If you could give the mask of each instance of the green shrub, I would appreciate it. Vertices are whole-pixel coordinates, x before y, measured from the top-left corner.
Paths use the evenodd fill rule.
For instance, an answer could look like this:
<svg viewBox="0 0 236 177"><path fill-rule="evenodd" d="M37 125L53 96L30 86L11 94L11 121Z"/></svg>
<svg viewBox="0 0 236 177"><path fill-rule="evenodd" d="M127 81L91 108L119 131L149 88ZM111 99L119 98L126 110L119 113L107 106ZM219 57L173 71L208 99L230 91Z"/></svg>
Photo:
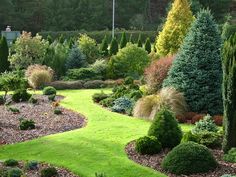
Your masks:
<svg viewBox="0 0 236 177"><path fill-rule="evenodd" d="M66 61L66 67L67 71L69 69L79 68L86 67L87 65L86 56L82 53L78 47L74 45L71 50L70 49L69 55Z"/></svg>
<svg viewBox="0 0 236 177"><path fill-rule="evenodd" d="M126 47L127 43L126 33L124 32L123 32L120 43L120 47L121 49L125 47Z"/></svg>
<svg viewBox="0 0 236 177"><path fill-rule="evenodd" d="M224 160L232 163L236 163L236 148L232 148L232 149L228 151L228 153L224 155Z"/></svg>
<svg viewBox="0 0 236 177"><path fill-rule="evenodd" d="M103 56L107 56L108 54L108 45L107 36L105 35L100 46L100 52L102 55Z"/></svg>
<svg viewBox="0 0 236 177"><path fill-rule="evenodd" d="M35 122L32 120L24 120L24 119L20 121L20 125L19 126L20 130L30 130L35 129Z"/></svg>
<svg viewBox="0 0 236 177"><path fill-rule="evenodd" d="M93 81L88 81L84 83L84 88L88 89L92 89L101 88L105 87L104 81L100 80L91 80Z"/></svg>
<svg viewBox="0 0 236 177"><path fill-rule="evenodd" d="M106 60L100 59L99 60L95 60L97 61L91 65L90 66L95 73L97 73L97 75L101 76L101 79L105 79L106 78L107 66L108 65Z"/></svg>
<svg viewBox="0 0 236 177"><path fill-rule="evenodd" d="M58 108L54 109L54 114L59 115L63 114L61 113L63 112L59 109Z"/></svg>
<svg viewBox="0 0 236 177"><path fill-rule="evenodd" d="M129 44L124 48L119 51L115 56L112 56L108 64L109 75L113 78L123 78L129 76L131 76L135 78L139 78L143 73L144 72L144 68L148 65L149 61L148 53L143 49L138 47L137 46L133 44Z"/></svg>
<svg viewBox="0 0 236 177"><path fill-rule="evenodd" d="M138 90L134 90L130 91L130 93L126 96L129 98L134 99L132 100L136 101L141 98L142 98L143 94L142 91Z"/></svg>
<svg viewBox="0 0 236 177"><path fill-rule="evenodd" d="M4 97L0 95L0 105L2 105L6 102L5 101Z"/></svg>
<svg viewBox="0 0 236 177"><path fill-rule="evenodd" d="M151 45L150 38L147 38L145 44L145 50L149 53L147 54L151 53Z"/></svg>
<svg viewBox="0 0 236 177"><path fill-rule="evenodd" d="M55 88L50 86L46 87L43 89L43 95L56 95L57 92Z"/></svg>
<svg viewBox="0 0 236 177"><path fill-rule="evenodd" d="M36 161L30 161L25 164L25 168L28 170L37 170L38 168L38 162Z"/></svg>
<svg viewBox="0 0 236 177"><path fill-rule="evenodd" d="M38 99L32 96L31 97L29 100L29 103L34 104L36 104L38 101Z"/></svg>
<svg viewBox="0 0 236 177"><path fill-rule="evenodd" d="M11 168L9 169L8 169L7 173L7 177L21 177L23 174L22 170L21 170L18 168Z"/></svg>
<svg viewBox="0 0 236 177"><path fill-rule="evenodd" d="M12 98L12 100L15 102L19 102L28 101L31 97L32 95L27 92L27 90L23 89L25 90L19 89L21 90L17 90L13 93Z"/></svg>
<svg viewBox="0 0 236 177"><path fill-rule="evenodd" d="M162 108L156 115L151 126L150 127L148 133L149 136L155 136L161 143L164 149L165 148L172 148L176 146L180 143L182 136L182 132L174 115L174 114L167 109L166 108Z"/></svg>
<svg viewBox="0 0 236 177"><path fill-rule="evenodd" d="M100 101L100 104L106 107L112 107L114 104L114 102L116 99L117 98L109 97L105 99Z"/></svg>
<svg viewBox="0 0 236 177"><path fill-rule="evenodd" d="M4 72L8 70L9 70L10 64L9 60L8 62L9 50L6 38L4 36L0 38L0 73Z"/></svg>
<svg viewBox="0 0 236 177"><path fill-rule="evenodd" d="M112 111L115 112L122 113L126 113L130 115L132 112L133 107L133 103L129 98L125 97L121 97L119 98L114 101L114 105L111 108Z"/></svg>
<svg viewBox="0 0 236 177"><path fill-rule="evenodd" d="M130 85L134 83L134 79L131 77L129 76L125 78L124 81L124 85Z"/></svg>
<svg viewBox="0 0 236 177"><path fill-rule="evenodd" d="M194 134L199 133L206 131L211 132L216 132L218 131L218 127L217 126L214 122L214 121L210 115L206 115L203 119L198 122L196 122L195 126L192 130L192 131Z"/></svg>
<svg viewBox="0 0 236 177"><path fill-rule="evenodd" d="M177 146L170 152L167 155L164 159L161 165L163 169L169 172L179 175L183 174L185 175L189 175L199 173L204 173L213 170L217 167L217 163L214 157L209 150L205 146L192 142L186 142L188 143L183 143Z"/></svg>
<svg viewBox="0 0 236 177"><path fill-rule="evenodd" d="M51 167L47 167L49 168L42 169L41 172L41 177L53 177L58 175L58 173L56 169L57 168Z"/></svg>
<svg viewBox="0 0 236 177"><path fill-rule="evenodd" d="M109 95L108 95L103 92L99 93L95 93L92 97L93 101L97 103L98 103L103 100L109 97Z"/></svg>
<svg viewBox="0 0 236 177"><path fill-rule="evenodd" d="M91 68L81 68L79 69L72 69L68 70L68 72L66 74L66 78L69 80L92 80L101 79L101 76L97 75L97 73Z"/></svg>
<svg viewBox="0 0 236 177"><path fill-rule="evenodd" d="M150 154L150 155L159 153L160 152L162 147L161 144L156 137L152 136L146 136L139 138L136 142L135 146L135 150L139 153L143 155L144 154Z"/></svg>
<svg viewBox="0 0 236 177"><path fill-rule="evenodd" d="M51 101L55 101L55 99L56 95L54 94L50 95L48 95L48 100Z"/></svg>
<svg viewBox="0 0 236 177"><path fill-rule="evenodd" d="M190 142L188 141L196 142L196 143L204 145L210 148L214 148L221 147L222 141L222 134L213 132L203 132L195 134L194 134L190 131L186 133L185 133L183 137L181 142Z"/></svg>
<svg viewBox="0 0 236 177"><path fill-rule="evenodd" d="M111 56L114 55L116 55L119 50L118 42L117 42L116 38L113 38L111 42L109 53Z"/></svg>
<svg viewBox="0 0 236 177"><path fill-rule="evenodd" d="M18 165L19 164L17 160L13 159L9 159L5 161L4 162L5 167L6 166L13 167Z"/></svg>
<svg viewBox="0 0 236 177"><path fill-rule="evenodd" d="M8 110L16 114L21 112L20 111L18 108L12 107L8 107Z"/></svg>

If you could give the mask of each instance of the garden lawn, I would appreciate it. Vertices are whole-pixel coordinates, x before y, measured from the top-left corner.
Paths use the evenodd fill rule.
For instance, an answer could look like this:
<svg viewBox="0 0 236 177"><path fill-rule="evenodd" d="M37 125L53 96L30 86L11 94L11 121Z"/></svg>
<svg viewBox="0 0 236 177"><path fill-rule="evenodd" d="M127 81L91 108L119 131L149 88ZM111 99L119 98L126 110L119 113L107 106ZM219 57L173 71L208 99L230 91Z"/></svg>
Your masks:
<svg viewBox="0 0 236 177"><path fill-rule="evenodd" d="M127 116L111 112L93 103L92 96L95 93L100 91L98 90L65 90L58 93L67 97L60 103L65 107L77 111L85 116L88 120L88 125L84 128L68 132L52 135L26 142L12 145L0 146L0 159L5 160L3 159L13 158L19 160L36 160L49 163L66 168L70 170L81 177L95 177L95 172L104 173L109 177L163 177L166 176L149 168L139 165L128 159L124 149L126 144L131 141L145 135L150 125L150 122L138 119L131 118ZM190 130L190 126L184 125L183 127L184 131Z"/></svg>

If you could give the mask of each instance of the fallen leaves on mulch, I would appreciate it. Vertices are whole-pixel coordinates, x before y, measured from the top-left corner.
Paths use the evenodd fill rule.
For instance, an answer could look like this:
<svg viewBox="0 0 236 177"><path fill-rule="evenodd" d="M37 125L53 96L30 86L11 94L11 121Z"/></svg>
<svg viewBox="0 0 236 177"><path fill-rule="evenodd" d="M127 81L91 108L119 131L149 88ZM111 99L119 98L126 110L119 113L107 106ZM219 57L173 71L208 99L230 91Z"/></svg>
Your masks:
<svg viewBox="0 0 236 177"><path fill-rule="evenodd" d="M51 165L43 163L39 163L38 165L38 169L34 170L27 170L24 168L24 164L26 163L23 162L19 162L19 165L17 166L16 167L22 170L24 174L25 177L41 177L41 170L49 167L54 167ZM57 167L55 167L58 173L58 177L79 177L77 176L71 172L65 169ZM12 167L5 167L3 164L3 162L0 162L0 170L3 169L7 169Z"/></svg>
<svg viewBox="0 0 236 177"><path fill-rule="evenodd" d="M149 167L153 169L161 172L165 174L170 177L186 177L186 175L176 175L169 173L165 171L161 168L161 163L164 157L166 156L169 151L167 150L161 152L161 153L154 155L142 155L138 154L135 150L135 142L133 141L127 145L125 150L129 158L130 159L141 165ZM219 164L219 167L213 171L211 171L207 173L199 174L189 175L189 177L219 177L225 174L236 174L236 164L226 162L222 160L223 155L223 151L219 150L211 150L213 154L217 160Z"/></svg>
<svg viewBox="0 0 236 177"><path fill-rule="evenodd" d="M54 115L54 108L49 100L47 96L39 95L35 96L38 100L38 104L33 104L26 102L18 103L14 103L9 106L17 108L20 110L20 114L14 114L8 110L6 106L0 106L0 144L12 144L18 142L22 142L28 140L32 140L32 139L47 135L68 131L80 128L85 126L86 122L85 118L81 115L77 113L67 109L59 107L62 111L62 115ZM19 130L19 118L23 117L26 119L32 119L36 124L36 129L23 131L24 130ZM57 96L55 101L59 101L64 97Z"/></svg>

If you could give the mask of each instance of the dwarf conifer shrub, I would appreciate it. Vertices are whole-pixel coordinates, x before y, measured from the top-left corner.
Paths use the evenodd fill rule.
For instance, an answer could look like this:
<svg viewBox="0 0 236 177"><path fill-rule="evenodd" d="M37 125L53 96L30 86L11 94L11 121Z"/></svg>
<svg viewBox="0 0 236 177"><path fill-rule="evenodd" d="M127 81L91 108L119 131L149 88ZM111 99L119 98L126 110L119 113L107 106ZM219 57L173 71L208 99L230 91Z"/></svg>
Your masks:
<svg viewBox="0 0 236 177"><path fill-rule="evenodd" d="M135 149L138 153L143 154L150 154L148 155L156 154L160 152L162 147L161 144L156 137L152 136L145 136L140 138L136 141L135 148Z"/></svg>

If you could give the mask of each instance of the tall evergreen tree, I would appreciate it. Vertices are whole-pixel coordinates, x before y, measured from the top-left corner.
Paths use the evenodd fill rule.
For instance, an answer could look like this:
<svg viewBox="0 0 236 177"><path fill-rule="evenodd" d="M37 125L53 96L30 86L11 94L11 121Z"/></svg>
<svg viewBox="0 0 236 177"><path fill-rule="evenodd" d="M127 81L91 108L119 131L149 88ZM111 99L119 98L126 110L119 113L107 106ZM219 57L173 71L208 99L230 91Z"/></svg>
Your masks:
<svg viewBox="0 0 236 177"><path fill-rule="evenodd" d="M224 134L223 149L225 153L233 147L236 147L236 95L236 32L229 40L225 42L223 50L223 93L224 113Z"/></svg>
<svg viewBox="0 0 236 177"><path fill-rule="evenodd" d="M163 84L164 87L174 87L179 91L183 92L187 102L191 111L198 112L207 112L214 115L216 114L220 114L223 112L222 95L221 87L222 79L222 75L221 54L220 50L221 46L221 39L218 27L212 17L209 10L202 10L198 15L197 19L193 23L191 28L185 39L183 44L180 50L175 59L166 79Z"/></svg>
<svg viewBox="0 0 236 177"><path fill-rule="evenodd" d="M127 40L125 31L124 33L123 31L120 43L120 47L121 49L125 47L127 44Z"/></svg>
<svg viewBox="0 0 236 177"><path fill-rule="evenodd" d="M133 35L131 33L129 37L129 42L133 44L134 44Z"/></svg>
<svg viewBox="0 0 236 177"><path fill-rule="evenodd" d="M158 38L157 36L156 48L159 55L164 56L176 54L182 43L189 29L194 18L192 13L190 9L190 4L189 6L188 0L174 0L172 7L168 14L167 19L165 23L162 31L160 32Z"/></svg>
<svg viewBox="0 0 236 177"><path fill-rule="evenodd" d="M145 50L149 53L151 53L151 45L150 38L147 38L145 44Z"/></svg>
<svg viewBox="0 0 236 177"><path fill-rule="evenodd" d="M142 48L143 47L142 38L141 34L139 34L137 45L137 46Z"/></svg>
<svg viewBox="0 0 236 177"><path fill-rule="evenodd" d="M107 36L105 35L102 41L102 43L100 47L100 52L101 52L103 56L107 56L108 54L108 47Z"/></svg>
<svg viewBox="0 0 236 177"><path fill-rule="evenodd" d="M116 39L117 38L113 38L111 43L110 48L109 54L112 55L116 55L119 49L118 43Z"/></svg>
<svg viewBox="0 0 236 177"><path fill-rule="evenodd" d="M9 70L10 62L8 60L9 51L7 42L5 37L2 37L0 41L0 73L4 72L8 70Z"/></svg>

